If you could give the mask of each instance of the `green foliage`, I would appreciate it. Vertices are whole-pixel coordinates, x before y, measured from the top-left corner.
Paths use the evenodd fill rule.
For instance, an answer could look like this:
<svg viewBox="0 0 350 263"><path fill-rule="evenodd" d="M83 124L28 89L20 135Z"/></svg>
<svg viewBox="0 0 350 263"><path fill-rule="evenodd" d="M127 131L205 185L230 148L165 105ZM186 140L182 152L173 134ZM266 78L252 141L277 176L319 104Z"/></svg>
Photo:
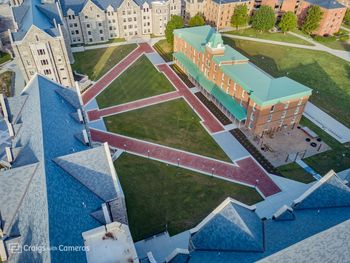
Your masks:
<svg viewBox="0 0 350 263"><path fill-rule="evenodd" d="M255 12L255 13L252 18L252 27L260 31L267 31L271 29L272 29L275 24L275 15L273 9L269 6L261 6L259 10Z"/></svg>
<svg viewBox="0 0 350 263"><path fill-rule="evenodd" d="M288 31L290 31L296 28L297 26L297 18L295 14L293 12L289 11L283 15L279 24L278 25L282 32L284 33Z"/></svg>
<svg viewBox="0 0 350 263"><path fill-rule="evenodd" d="M334 36L315 36L314 39L315 40L319 42L326 43L328 43L336 41L336 37Z"/></svg>
<svg viewBox="0 0 350 263"><path fill-rule="evenodd" d="M342 35L338 38L339 40L340 41L345 41L349 40L349 35Z"/></svg>
<svg viewBox="0 0 350 263"><path fill-rule="evenodd" d="M205 21L202 15L201 14L197 14L194 16L190 18L192 19L190 19L188 24L190 27L199 26L205 25Z"/></svg>
<svg viewBox="0 0 350 263"><path fill-rule="evenodd" d="M174 40L173 31L176 29L182 28L184 25L184 23L182 17L176 15L172 15L170 20L169 21L166 26L165 32L165 36L168 43L173 44L173 38Z"/></svg>
<svg viewBox="0 0 350 263"><path fill-rule="evenodd" d="M303 32L307 34L310 34L317 29L318 29L320 22L322 18L323 13L320 7L318 6L312 6L308 9L307 14L307 15L301 29L302 29Z"/></svg>
<svg viewBox="0 0 350 263"><path fill-rule="evenodd" d="M234 8L234 12L231 18L231 25L237 28L240 26L244 26L247 24L249 16L248 15L248 10L247 5L241 4L243 5L238 5Z"/></svg>
<svg viewBox="0 0 350 263"><path fill-rule="evenodd" d="M343 19L343 22L347 23L345 24L350 24L350 9L347 9L345 15Z"/></svg>

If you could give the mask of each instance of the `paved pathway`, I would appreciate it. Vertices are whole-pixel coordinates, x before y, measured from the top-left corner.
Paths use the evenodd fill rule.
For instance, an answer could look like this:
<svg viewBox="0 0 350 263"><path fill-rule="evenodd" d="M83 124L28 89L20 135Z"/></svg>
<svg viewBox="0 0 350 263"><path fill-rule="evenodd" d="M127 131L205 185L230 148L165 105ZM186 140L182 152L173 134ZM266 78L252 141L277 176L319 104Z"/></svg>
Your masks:
<svg viewBox="0 0 350 263"><path fill-rule="evenodd" d="M243 159L237 161L233 164L179 150L156 144L135 139L107 132L90 129L92 141L107 142L113 147L125 150L132 153L157 160L175 165L179 165L185 168L197 171L220 178L255 187L266 197L280 192L279 188L270 178L260 166L250 157Z"/></svg>
<svg viewBox="0 0 350 263"><path fill-rule="evenodd" d="M178 90L181 94L192 107L200 117L203 121L204 126L212 133L218 132L224 130L224 128L220 122L216 118L200 101L183 82L175 72L166 64L157 65L158 69L165 74L170 81Z"/></svg>
<svg viewBox="0 0 350 263"><path fill-rule="evenodd" d="M299 159L295 162L308 173L312 175L316 180L319 180L323 177L320 175L309 166L303 161Z"/></svg>
<svg viewBox="0 0 350 263"><path fill-rule="evenodd" d="M112 82L116 78L126 69L132 64L144 53L150 53L154 52L154 51L151 46L150 46L146 43L140 43L137 48L116 65L102 77L91 87L86 91L82 94L83 103L86 104L92 99L95 97Z"/></svg>
<svg viewBox="0 0 350 263"><path fill-rule="evenodd" d="M93 121L103 117L133 110L163 102L167 101L181 97L181 94L177 91L173 91L175 92L171 92L139 100L128 103L118 105L107 108L101 109L96 109L88 112L88 116L90 121Z"/></svg>
<svg viewBox="0 0 350 263"><path fill-rule="evenodd" d="M308 38L292 32L289 32L289 34L293 35L302 39L314 45L315 46L310 46L292 43L277 41L268 40L264 39L254 38L242 36L228 34L224 34L225 37L252 41L271 44L278 45L307 49L311 50L322 51L326 52L350 62L350 52L346 51L332 49L321 44Z"/></svg>
<svg viewBox="0 0 350 263"><path fill-rule="evenodd" d="M350 129L329 115L320 109L310 102L309 101L306 105L303 115L306 117L319 127L326 132L335 139L341 143L345 143L350 141Z"/></svg>

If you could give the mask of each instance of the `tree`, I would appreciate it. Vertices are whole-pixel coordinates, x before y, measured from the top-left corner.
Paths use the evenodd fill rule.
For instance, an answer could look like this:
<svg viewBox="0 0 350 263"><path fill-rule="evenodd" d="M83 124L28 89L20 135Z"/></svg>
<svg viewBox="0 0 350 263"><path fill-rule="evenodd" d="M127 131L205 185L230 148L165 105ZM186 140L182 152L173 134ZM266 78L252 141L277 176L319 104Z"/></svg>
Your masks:
<svg viewBox="0 0 350 263"><path fill-rule="evenodd" d="M272 29L275 24L275 15L273 9L269 6L261 6L259 10L255 12L255 13L252 18L252 27L260 31L267 31L271 29Z"/></svg>
<svg viewBox="0 0 350 263"><path fill-rule="evenodd" d="M190 18L192 19L190 19L188 24L190 27L199 26L205 25L205 21L202 15L201 14L197 14L194 16Z"/></svg>
<svg viewBox="0 0 350 263"><path fill-rule="evenodd" d="M347 24L350 24L350 9L347 9L345 14L344 17L343 22Z"/></svg>
<svg viewBox="0 0 350 263"><path fill-rule="evenodd" d="M173 31L176 29L182 28L184 25L184 23L182 17L176 15L172 15L170 20L169 21L166 26L165 33L166 39L168 43L173 44L173 38L174 40Z"/></svg>
<svg viewBox="0 0 350 263"><path fill-rule="evenodd" d="M322 18L323 13L320 7L318 6L312 6L308 9L307 14L301 29L305 33L310 34L318 28L320 24L320 22Z"/></svg>
<svg viewBox="0 0 350 263"><path fill-rule="evenodd" d="M241 4L243 5L238 5L234 8L234 12L231 18L231 25L237 28L241 26L245 26L247 24L248 20L248 10L247 5Z"/></svg>
<svg viewBox="0 0 350 263"><path fill-rule="evenodd" d="M293 12L289 11L283 15L279 24L278 25L282 32L284 33L288 31L290 31L296 28L297 26L297 18L295 14Z"/></svg>

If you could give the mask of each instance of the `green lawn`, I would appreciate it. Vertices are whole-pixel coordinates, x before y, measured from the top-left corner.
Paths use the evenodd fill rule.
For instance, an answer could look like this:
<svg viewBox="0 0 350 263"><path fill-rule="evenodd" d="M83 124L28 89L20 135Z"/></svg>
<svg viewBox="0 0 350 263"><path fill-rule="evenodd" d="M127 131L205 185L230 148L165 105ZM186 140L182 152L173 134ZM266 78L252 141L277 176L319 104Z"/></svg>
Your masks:
<svg viewBox="0 0 350 263"><path fill-rule="evenodd" d="M104 120L108 131L144 140L184 150L225 161L232 162L229 158L203 127L200 123L200 119L182 98L131 111L111 116L105 117Z"/></svg>
<svg viewBox="0 0 350 263"><path fill-rule="evenodd" d="M347 41L336 40L332 42L321 42L320 44L324 45L330 48L338 50L350 51L350 42L349 40Z"/></svg>
<svg viewBox="0 0 350 263"><path fill-rule="evenodd" d="M11 60L11 55L7 53L0 51L0 64L2 64L10 60Z"/></svg>
<svg viewBox="0 0 350 263"><path fill-rule="evenodd" d="M305 163L309 165L321 175L325 175L328 171L332 169L338 172L350 168L350 143L342 144L340 143L321 129L306 118L304 116L301 121L301 125L309 127L312 130L329 146L333 149L304 159Z"/></svg>
<svg viewBox="0 0 350 263"><path fill-rule="evenodd" d="M253 41L233 40L225 37L226 42L250 58L252 62L271 75L275 77L287 76L313 89L313 93L310 100L319 107L350 128L350 116L349 112L350 106L350 63L324 52L261 43L257 43Z"/></svg>
<svg viewBox="0 0 350 263"><path fill-rule="evenodd" d="M159 40L154 46L155 50L160 54L165 61L169 62L173 60L172 54L173 52L173 48L171 44L170 44L165 40Z"/></svg>
<svg viewBox="0 0 350 263"><path fill-rule="evenodd" d="M261 196L252 188L229 182L204 175L188 170L168 165L155 161L129 154L123 154L114 163L120 181L126 198L129 224L134 241L140 240L153 234L161 232L165 230L167 225L168 230L171 235L187 230L193 227L206 217L210 212L229 196L249 205L254 204L262 200Z"/></svg>
<svg viewBox="0 0 350 263"><path fill-rule="evenodd" d="M172 85L164 75L157 70L145 55L143 55L114 81L100 94L96 98L100 108L103 108L132 101L157 95L167 92L173 91L174 89Z"/></svg>
<svg viewBox="0 0 350 263"><path fill-rule="evenodd" d="M248 29L233 30L235 31L226 32L224 33L235 35L248 37L257 38L275 41L285 42L312 46L312 44L302 39L287 33L285 34L278 32L274 33L266 32L260 32L252 28L246 28Z"/></svg>
<svg viewBox="0 0 350 263"><path fill-rule="evenodd" d="M89 50L82 52L73 53L74 55L75 62L72 66L72 70L88 75L91 80L97 80L130 53L134 49L136 48L137 44L127 44L129 45L124 45L113 47L97 49Z"/></svg>
<svg viewBox="0 0 350 263"><path fill-rule="evenodd" d="M342 26L346 28L350 29L350 25L343 23Z"/></svg>
<svg viewBox="0 0 350 263"><path fill-rule="evenodd" d="M285 177L289 179L290 179L304 183L309 183L315 181L315 180L312 175L308 173L296 163L289 163L291 164L284 165L277 168L278 171Z"/></svg>

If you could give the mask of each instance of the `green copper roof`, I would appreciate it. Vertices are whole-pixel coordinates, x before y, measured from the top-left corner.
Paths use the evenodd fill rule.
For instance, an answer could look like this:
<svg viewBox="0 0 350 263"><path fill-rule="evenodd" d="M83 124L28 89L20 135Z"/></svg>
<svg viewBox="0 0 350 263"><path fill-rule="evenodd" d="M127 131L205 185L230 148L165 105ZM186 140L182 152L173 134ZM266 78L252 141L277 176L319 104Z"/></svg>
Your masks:
<svg viewBox="0 0 350 263"><path fill-rule="evenodd" d="M185 40L185 41L193 47L198 51L203 52L205 48L205 46L208 42L213 34L215 33L215 29L207 25L205 26L194 27L178 29L174 30L174 35Z"/></svg>
<svg viewBox="0 0 350 263"><path fill-rule="evenodd" d="M173 54L175 58L179 61L186 70L188 75L189 75L194 79L206 90L218 100L233 116L240 121L245 120L247 115L246 110L229 95L222 90L214 83L207 79L194 63L189 60L186 55L181 52L177 52Z"/></svg>
<svg viewBox="0 0 350 263"><path fill-rule="evenodd" d="M213 60L216 64L220 64L221 62L236 61L248 61L249 59L234 49L227 45L225 45L225 48L224 55L215 55L213 56Z"/></svg>
<svg viewBox="0 0 350 263"><path fill-rule="evenodd" d="M277 78L277 79L271 77L250 63L241 63L243 64L226 65L222 65L221 68L223 72L238 83L244 89L251 94L250 97L259 105L264 106L271 105L288 100L311 95L312 90L309 88L293 80L286 77Z"/></svg>
<svg viewBox="0 0 350 263"><path fill-rule="evenodd" d="M208 43L211 48L217 48L219 45L224 46L224 44L220 33L216 32L214 32L210 37Z"/></svg>

